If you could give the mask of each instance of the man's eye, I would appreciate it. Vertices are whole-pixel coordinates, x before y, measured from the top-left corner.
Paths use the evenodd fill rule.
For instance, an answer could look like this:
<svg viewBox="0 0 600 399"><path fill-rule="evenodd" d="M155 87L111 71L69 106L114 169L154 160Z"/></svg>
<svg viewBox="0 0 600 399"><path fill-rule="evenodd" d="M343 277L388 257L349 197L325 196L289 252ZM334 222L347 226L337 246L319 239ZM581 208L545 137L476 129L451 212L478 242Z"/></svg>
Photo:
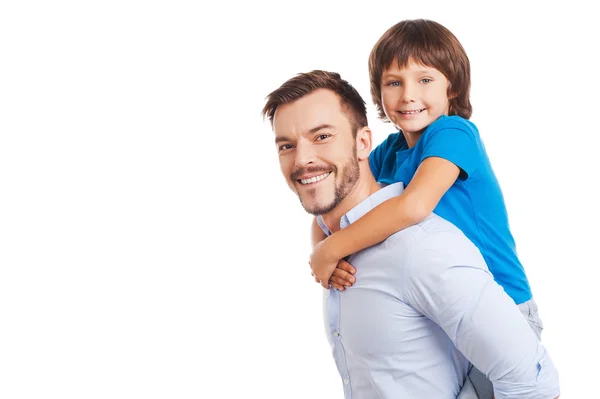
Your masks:
<svg viewBox="0 0 600 399"><path fill-rule="evenodd" d="M331 136L328 134L322 134L318 136L317 135L317 140L321 141L326 139Z"/></svg>
<svg viewBox="0 0 600 399"><path fill-rule="evenodd" d="M284 144L279 147L279 151L285 151L283 150L291 149L293 146L290 144Z"/></svg>

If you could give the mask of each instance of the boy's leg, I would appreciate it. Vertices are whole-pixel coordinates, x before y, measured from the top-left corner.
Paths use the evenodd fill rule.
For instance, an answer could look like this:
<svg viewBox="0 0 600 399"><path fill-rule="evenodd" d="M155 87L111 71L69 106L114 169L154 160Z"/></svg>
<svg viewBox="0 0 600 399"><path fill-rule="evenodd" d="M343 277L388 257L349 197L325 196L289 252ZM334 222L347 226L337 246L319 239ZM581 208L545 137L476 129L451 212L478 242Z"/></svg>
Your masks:
<svg viewBox="0 0 600 399"><path fill-rule="evenodd" d="M457 399L489 399L493 398L493 386L483 373L474 367L472 367L465 380L465 383L458 396ZM533 298L532 299L518 305L519 309L536 335L540 341L543 328L543 324L539 316L537 304Z"/></svg>
<svg viewBox="0 0 600 399"><path fill-rule="evenodd" d="M481 371L474 367L472 369L467 376L467 380L471 383L476 394L475 398L480 399L493 399L493 386L492 384ZM462 399L459 392L457 399Z"/></svg>
<svg viewBox="0 0 600 399"><path fill-rule="evenodd" d="M533 298L525 302L518 305L519 309L528 322L531 328L534 332L541 342L541 335L544 327L541 319L539 315L538 308L537 304Z"/></svg>
<svg viewBox="0 0 600 399"><path fill-rule="evenodd" d="M472 366L466 377L465 381L456 399L488 399L492 398L493 392L491 382L489 384L490 393L486 396L479 396L482 395L486 395L485 386L485 381L489 382L481 372ZM475 384L479 384L479 389L475 388Z"/></svg>

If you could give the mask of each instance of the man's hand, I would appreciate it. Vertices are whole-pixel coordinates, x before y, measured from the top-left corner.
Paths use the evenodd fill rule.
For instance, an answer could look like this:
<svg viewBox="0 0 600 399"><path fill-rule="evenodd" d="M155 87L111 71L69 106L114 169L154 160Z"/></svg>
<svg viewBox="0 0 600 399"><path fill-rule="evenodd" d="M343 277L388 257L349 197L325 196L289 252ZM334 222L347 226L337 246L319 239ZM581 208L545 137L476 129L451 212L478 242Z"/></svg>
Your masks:
<svg viewBox="0 0 600 399"><path fill-rule="evenodd" d="M329 284L338 289L342 289L353 284L355 280L353 274L355 273L355 269L345 261L341 260L331 256L331 252L327 246L327 238L314 246L309 262L311 266L312 273L316 280L318 280L324 288L330 288Z"/></svg>

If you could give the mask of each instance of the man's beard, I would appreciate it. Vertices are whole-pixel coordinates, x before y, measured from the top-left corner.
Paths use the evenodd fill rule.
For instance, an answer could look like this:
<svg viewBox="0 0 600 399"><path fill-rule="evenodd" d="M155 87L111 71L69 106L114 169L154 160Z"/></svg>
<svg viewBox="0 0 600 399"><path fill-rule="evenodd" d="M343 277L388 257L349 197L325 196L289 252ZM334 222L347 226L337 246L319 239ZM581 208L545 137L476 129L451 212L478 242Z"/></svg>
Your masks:
<svg viewBox="0 0 600 399"><path fill-rule="evenodd" d="M319 206L318 204L311 208L304 204L300 195L299 197L300 201L306 212L316 216L327 214L338 206L348 195L354 187L359 178L360 174L359 165L356 156L356 151L353 151L353 155L344 166L341 174L339 183L335 185L334 198L329 204ZM334 174L333 178L337 177L338 169L336 168L330 173ZM306 195L315 197L316 189Z"/></svg>

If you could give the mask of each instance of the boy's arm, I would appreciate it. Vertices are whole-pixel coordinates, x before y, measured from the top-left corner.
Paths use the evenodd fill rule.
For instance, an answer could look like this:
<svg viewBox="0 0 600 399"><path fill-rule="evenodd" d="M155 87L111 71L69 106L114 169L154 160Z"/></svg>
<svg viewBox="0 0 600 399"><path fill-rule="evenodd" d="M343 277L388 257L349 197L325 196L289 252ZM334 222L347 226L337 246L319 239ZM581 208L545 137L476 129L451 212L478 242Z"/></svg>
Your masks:
<svg viewBox="0 0 600 399"><path fill-rule="evenodd" d="M351 265L344 260L340 260L335 270L329 279L329 283L336 289L342 291L347 287L351 286L355 281L353 275L357 271ZM327 237L317 222L316 216L313 220L311 227L311 246L313 248ZM322 282L312 273L317 283Z"/></svg>
<svg viewBox="0 0 600 399"><path fill-rule="evenodd" d="M441 198L457 179L461 169L448 160L438 157L428 157L422 161L410 183L400 195L383 202L352 224L328 237L314 249L311 258L311 267L315 276L319 279L324 287L328 288L327 282L340 259L383 241L391 235L405 228L421 222L432 213Z"/></svg>

